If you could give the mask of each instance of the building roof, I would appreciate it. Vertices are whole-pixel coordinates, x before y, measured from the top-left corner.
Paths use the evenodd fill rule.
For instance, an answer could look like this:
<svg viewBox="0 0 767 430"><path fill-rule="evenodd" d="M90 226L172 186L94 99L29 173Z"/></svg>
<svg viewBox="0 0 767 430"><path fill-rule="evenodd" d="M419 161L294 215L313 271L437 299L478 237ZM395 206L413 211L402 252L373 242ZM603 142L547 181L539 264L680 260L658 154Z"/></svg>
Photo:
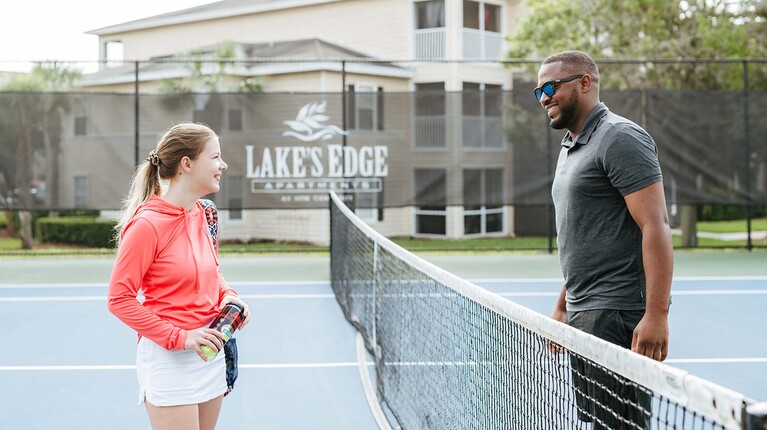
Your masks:
<svg viewBox="0 0 767 430"><path fill-rule="evenodd" d="M235 16L239 16L261 12L335 2L340 0L223 0L216 2L202 5L195 7L172 12L87 31L86 34L105 35L166 26Z"/></svg>
<svg viewBox="0 0 767 430"><path fill-rule="evenodd" d="M381 61L364 53L318 38L307 38L260 43L234 43L235 58L231 59L232 64L227 71L229 75L248 77L319 71L341 71L341 60L352 60L345 67L346 72L381 76L411 78L413 71L393 63ZM208 61L207 66L203 65L203 72L208 68L212 72L220 60L215 55L218 46L208 46L196 50L189 54L179 54L153 58L147 61L139 62L139 81L148 81L180 78L189 76L188 64L194 61ZM105 68L95 73L84 75L79 84L83 86L118 84L135 82L135 63L129 63L121 66Z"/></svg>

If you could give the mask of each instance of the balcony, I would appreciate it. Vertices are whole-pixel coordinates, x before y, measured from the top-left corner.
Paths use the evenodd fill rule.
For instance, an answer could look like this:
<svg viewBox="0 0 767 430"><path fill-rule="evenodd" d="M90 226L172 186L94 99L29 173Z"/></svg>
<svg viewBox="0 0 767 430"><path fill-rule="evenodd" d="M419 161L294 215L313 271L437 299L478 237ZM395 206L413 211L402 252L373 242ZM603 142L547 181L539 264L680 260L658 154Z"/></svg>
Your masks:
<svg viewBox="0 0 767 430"><path fill-rule="evenodd" d="M414 147L420 149L440 149L446 147L446 119L444 115L427 116L419 115L415 117L415 130Z"/></svg>
<svg viewBox="0 0 767 430"><path fill-rule="evenodd" d="M414 50L414 55L415 59L432 60L438 60L445 59L446 53L446 32L445 28L428 28L424 29L418 29L414 30L414 39L415 43Z"/></svg>
<svg viewBox="0 0 767 430"><path fill-rule="evenodd" d="M502 48L503 38L500 33L463 28L463 59L490 60L494 60L502 55Z"/></svg>
<svg viewBox="0 0 767 430"><path fill-rule="evenodd" d="M466 28L462 29L463 39L463 59L486 60L494 60L498 58L502 55L503 36L499 33ZM415 40L414 53L415 59L428 60L441 60L446 58L446 28L414 29L414 42Z"/></svg>
<svg viewBox="0 0 767 430"><path fill-rule="evenodd" d="M500 117L482 116L470 116L464 115L462 123L462 146L467 149L503 149L504 141L503 142L502 122Z"/></svg>

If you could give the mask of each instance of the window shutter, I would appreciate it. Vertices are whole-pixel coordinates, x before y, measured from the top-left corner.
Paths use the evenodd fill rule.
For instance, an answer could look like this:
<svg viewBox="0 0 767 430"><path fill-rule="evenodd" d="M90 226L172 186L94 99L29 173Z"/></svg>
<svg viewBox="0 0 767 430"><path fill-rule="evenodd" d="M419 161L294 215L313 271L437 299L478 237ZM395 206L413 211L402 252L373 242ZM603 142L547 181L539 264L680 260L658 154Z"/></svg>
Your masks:
<svg viewBox="0 0 767 430"><path fill-rule="evenodd" d="M377 119L377 130L382 131L384 130L384 93L382 87L378 87L376 103L377 103L376 109Z"/></svg>
<svg viewBox="0 0 767 430"><path fill-rule="evenodd" d="M380 191L377 196L377 217L378 221L384 221L384 178L380 178L381 183L381 187Z"/></svg>
<svg viewBox="0 0 767 430"><path fill-rule="evenodd" d="M347 93L347 123L346 130L356 129L356 119L355 90L354 85L349 85Z"/></svg>

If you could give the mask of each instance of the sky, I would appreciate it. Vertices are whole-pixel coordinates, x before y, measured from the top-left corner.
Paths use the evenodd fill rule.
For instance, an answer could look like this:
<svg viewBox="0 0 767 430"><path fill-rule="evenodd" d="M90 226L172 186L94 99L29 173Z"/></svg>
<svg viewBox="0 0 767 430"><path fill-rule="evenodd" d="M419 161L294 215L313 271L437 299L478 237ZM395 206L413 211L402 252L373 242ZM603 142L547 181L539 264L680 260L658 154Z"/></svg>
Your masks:
<svg viewBox="0 0 767 430"><path fill-rule="evenodd" d="M0 70L17 70L25 68L21 63L5 63L11 61L72 60L98 60L98 37L84 32L134 20L214 2L215 0L124 0L120 1L108 0L10 0L6 4L0 17Z"/></svg>

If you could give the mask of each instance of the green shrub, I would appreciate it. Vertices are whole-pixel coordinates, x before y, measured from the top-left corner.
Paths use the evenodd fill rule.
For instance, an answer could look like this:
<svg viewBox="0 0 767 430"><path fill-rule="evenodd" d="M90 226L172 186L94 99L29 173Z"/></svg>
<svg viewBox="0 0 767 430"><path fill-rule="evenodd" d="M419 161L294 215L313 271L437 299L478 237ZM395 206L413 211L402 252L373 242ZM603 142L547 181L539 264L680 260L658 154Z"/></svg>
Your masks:
<svg viewBox="0 0 767 430"><path fill-rule="evenodd" d="M33 233L36 228L36 224L38 219L48 216L49 211L43 210L29 210L32 216L31 220L32 226L31 225ZM21 227L21 224L18 210L13 212L13 225L14 233L18 235Z"/></svg>
<svg viewBox="0 0 767 430"><path fill-rule="evenodd" d="M113 230L116 224L116 221L105 221L90 217L61 217L53 218L45 217L37 220L35 234L37 240L41 242L76 244L91 247L106 248L110 248L114 247L113 238Z"/></svg>
<svg viewBox="0 0 767 430"><path fill-rule="evenodd" d="M733 220L746 219L746 206L740 205L708 204L710 205L699 205L697 208L697 219L700 221L714 221ZM751 218L757 218L764 217L767 212L767 207L756 205L751 207L750 214Z"/></svg>

